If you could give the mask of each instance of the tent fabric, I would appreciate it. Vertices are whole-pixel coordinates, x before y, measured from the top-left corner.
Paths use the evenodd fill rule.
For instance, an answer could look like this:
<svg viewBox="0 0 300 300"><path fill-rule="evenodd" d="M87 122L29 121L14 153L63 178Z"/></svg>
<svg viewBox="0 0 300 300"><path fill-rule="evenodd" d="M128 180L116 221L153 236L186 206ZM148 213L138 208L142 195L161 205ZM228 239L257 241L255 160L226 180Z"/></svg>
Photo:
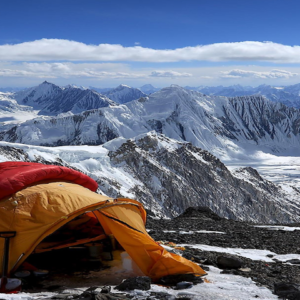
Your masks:
<svg viewBox="0 0 300 300"><path fill-rule="evenodd" d="M23 189L32 184L46 180L52 180L69 181L83 186L93 191L97 191L98 185L93 179L82 173L75 170L60 166L52 165L44 165L39 163L19 162L5 162L0 164L0 200L3 198Z"/></svg>
<svg viewBox="0 0 300 300"><path fill-rule="evenodd" d="M138 227L128 227L128 224L134 223L139 219L138 215L134 216L132 215L122 219L122 222L108 213L109 209L104 209L99 211L106 217L105 221L118 241L139 267L144 274L150 277L155 281L164 276L175 274L193 273L199 275L204 275L206 274L200 266L176 254L170 253L152 239L148 234L145 229L137 230ZM119 209L122 210L127 208L120 206Z"/></svg>
<svg viewBox="0 0 300 300"><path fill-rule="evenodd" d="M76 217L88 211L96 209L102 205L114 200L105 196L99 195L79 185L67 182L49 182L28 187L14 194L5 201L0 202L0 231L17 231L16 237L10 239L10 253L9 270L11 270L18 259L23 254L20 264L27 257L44 238L58 229ZM4 240L0 238L0 258L3 256ZM0 271L2 263L1 259L0 260Z"/></svg>
<svg viewBox="0 0 300 300"><path fill-rule="evenodd" d="M10 239L9 272L15 271L46 237L55 232L71 221L84 214L95 216L101 224L105 235L112 234L140 268L144 274L155 280L163 276L174 274L191 273L202 275L206 274L198 265L179 256L168 252L151 238L145 229L146 213L141 203L127 198L112 199L95 193L91 190L78 184L71 182L69 176L67 180L43 182L38 180L36 184L32 184L14 193L0 201L0 231L16 231L16 236ZM3 257L4 239L0 239L0 257ZM0 182L5 178L2 171ZM0 270L2 270L2 260L0 260ZM15 176L16 172L8 173ZM11 165L14 171L16 165ZM98 237L103 239L103 234ZM44 166L45 170L49 166ZM41 168L37 168L38 173ZM19 170L27 170L27 168Z"/></svg>

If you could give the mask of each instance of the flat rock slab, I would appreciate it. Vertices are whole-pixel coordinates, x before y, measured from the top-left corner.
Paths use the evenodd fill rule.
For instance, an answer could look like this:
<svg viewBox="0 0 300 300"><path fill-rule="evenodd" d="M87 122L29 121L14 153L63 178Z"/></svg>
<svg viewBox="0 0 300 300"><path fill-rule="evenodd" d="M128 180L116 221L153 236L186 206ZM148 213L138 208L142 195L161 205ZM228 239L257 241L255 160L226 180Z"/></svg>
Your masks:
<svg viewBox="0 0 300 300"><path fill-rule="evenodd" d="M120 285L116 286L116 290L117 289L121 291L132 290L136 289L143 290L150 290L151 286L151 280L149 277L145 276L139 276L141 277L137 277L129 278L123 281Z"/></svg>

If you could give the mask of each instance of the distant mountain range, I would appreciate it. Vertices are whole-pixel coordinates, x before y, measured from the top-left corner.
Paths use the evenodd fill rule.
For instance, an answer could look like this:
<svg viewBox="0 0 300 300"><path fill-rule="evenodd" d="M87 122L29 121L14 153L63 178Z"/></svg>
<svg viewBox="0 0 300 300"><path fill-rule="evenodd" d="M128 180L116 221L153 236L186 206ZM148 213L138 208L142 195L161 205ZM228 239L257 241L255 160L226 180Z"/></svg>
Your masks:
<svg viewBox="0 0 300 300"><path fill-rule="evenodd" d="M261 95L274 102L280 102L290 107L300 108L300 83L295 85L285 86L281 86L261 85L256 87L236 85L228 86L195 86L197 87L186 86L183 88L190 90L198 91L206 95L213 95L218 96L233 97L255 95ZM158 91L162 88L157 88L150 84L146 84L138 88L134 88L127 85L122 84L115 88L99 88L91 86L87 87L72 84L59 88L64 89L68 89L72 88L84 90L90 90L106 96L110 99L118 103L125 103L140 98L146 94L148 95ZM0 92L7 93L14 93L31 89L6 87L8 88L0 88Z"/></svg>
<svg viewBox="0 0 300 300"><path fill-rule="evenodd" d="M151 94L160 90L160 88L157 88L150 84L146 84L141 87L139 89L146 94Z"/></svg>
<svg viewBox="0 0 300 300"><path fill-rule="evenodd" d="M112 92L114 90L118 91L122 89L122 88L126 90L126 88L137 90L138 90L146 94L151 94L155 92L160 90L160 88L157 88L150 84L146 84L138 88L134 88L127 85L122 84L115 88L98 88L90 86L89 88L94 90L102 94L108 94ZM133 100L135 99L130 99Z"/></svg>
<svg viewBox="0 0 300 300"><path fill-rule="evenodd" d="M248 86L235 85L226 87L222 86L212 87L207 87L202 86L196 87L184 87L187 89L198 91L205 94L210 95L214 95L230 97L244 96L253 95L260 95L265 97L274 102L280 102L290 107L300 108L300 84L297 84L289 86L281 87L276 87L268 85L261 85L255 88Z"/></svg>
<svg viewBox="0 0 300 300"><path fill-rule="evenodd" d="M0 128L0 139L4 141L36 145L56 146L61 145L99 145L117 137L131 138L139 134L154 130L176 140L189 142L220 157L228 155L246 155L251 151L261 150L265 152L284 154L300 153L300 111L294 108L290 108L280 103L274 103L260 96L248 96L229 98L218 96L207 96L201 93L176 86L168 87L150 95L121 105L113 102L108 98L90 90L85 90L70 88L63 89L48 83L43 83L39 88L16 94L19 103L30 104L36 108L42 106L40 114L44 112L48 114L54 112L58 113L72 111L73 115L61 115L45 118L34 119L18 124L10 124ZM76 111L83 111L76 115ZM83 98L77 97L84 94ZM92 102L89 97L94 97Z"/></svg>

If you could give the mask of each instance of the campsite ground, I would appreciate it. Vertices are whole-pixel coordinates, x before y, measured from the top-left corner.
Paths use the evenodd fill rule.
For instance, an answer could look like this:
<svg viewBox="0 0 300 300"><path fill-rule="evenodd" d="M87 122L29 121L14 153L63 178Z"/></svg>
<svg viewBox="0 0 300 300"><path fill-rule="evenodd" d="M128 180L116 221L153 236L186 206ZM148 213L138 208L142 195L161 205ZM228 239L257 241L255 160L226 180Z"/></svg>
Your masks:
<svg viewBox="0 0 300 300"><path fill-rule="evenodd" d="M217 267L217 257L225 253L237 258L242 261L242 268L238 269L224 270L223 273L237 275L250 278L260 286L265 286L274 292L274 285L282 282L300 284L300 244L299 239L300 231L300 224L278 225L257 225L220 218L212 212L205 210L188 209L183 215L171 220L157 220L149 219L147 226L152 237L157 240L173 242L178 246L184 246L186 250L182 254L184 257L201 262L205 265Z"/></svg>
<svg viewBox="0 0 300 300"><path fill-rule="evenodd" d="M223 219L206 209L188 209L184 214L174 219L147 219L147 229L149 233L155 240L163 242L168 250L177 252L189 259L201 264L208 274L204 282L187 289L179 290L158 285L151 285L151 290L147 291L135 290L128 293L128 299L164 299L168 300L181 299L234 299L238 300L251 299L279 299L274 293L274 284L287 283L294 283L295 289L300 282L300 246L298 242L300 230L299 224L258 227L252 224ZM16 299L20 300L43 299L76 299L85 299L80 296L84 290L93 286L100 287L106 285L114 285L128 277L140 275L128 256L119 252L114 253L116 260L107 267L98 265L89 270L84 263L80 270L79 259L69 260L74 262L75 270L69 267L52 273L48 278L27 284L24 288L23 293L13 296L1 295L0 299ZM242 265L239 269L230 268L222 269L217 263L218 257L228 254L239 259ZM174 248L174 244L179 247L184 247L186 250L178 250ZM113 289L112 292L116 295L117 290ZM289 299L300 299L298 298L285 298Z"/></svg>

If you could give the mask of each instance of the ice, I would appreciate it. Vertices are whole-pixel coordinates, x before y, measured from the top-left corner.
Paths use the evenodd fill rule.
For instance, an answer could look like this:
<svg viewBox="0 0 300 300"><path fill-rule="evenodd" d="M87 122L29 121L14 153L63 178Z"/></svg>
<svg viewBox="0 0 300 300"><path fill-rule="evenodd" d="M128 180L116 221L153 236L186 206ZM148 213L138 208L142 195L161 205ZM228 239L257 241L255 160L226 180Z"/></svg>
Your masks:
<svg viewBox="0 0 300 300"><path fill-rule="evenodd" d="M262 300L278 299L278 296L273 295L271 291L264 287L258 287L250 278L246 278L239 276L227 274L220 274L221 270L217 268L210 266L210 270L205 278L205 282L197 285L195 285L188 289L179 291L173 290L160 286L156 285L152 285L151 291L161 292L165 292L173 295L179 298L186 296L196 300L245 300L264 299Z"/></svg>
<svg viewBox="0 0 300 300"><path fill-rule="evenodd" d="M279 226L263 225L257 225L253 227L265 228L271 230L276 230L291 231L300 230L300 227L295 227L283 226Z"/></svg>
<svg viewBox="0 0 300 300"><path fill-rule="evenodd" d="M284 262L291 259L300 259L300 254L289 254L279 255L271 251L267 250L253 249L231 248L226 248L220 247L201 244L179 244L176 246L183 247L189 247L197 249L204 251L211 251L236 255L248 258L252 260L258 260L268 262L274 262L274 259ZM268 255L272 255L272 258L267 256Z"/></svg>
<svg viewBox="0 0 300 300"><path fill-rule="evenodd" d="M270 181L280 185L288 192L294 191L292 187L300 188L300 157L296 156L278 156L262 152L263 151L257 151L257 152L249 154L247 159L239 159L231 158L223 161L230 171L238 168L250 166L256 169L263 178Z"/></svg>

